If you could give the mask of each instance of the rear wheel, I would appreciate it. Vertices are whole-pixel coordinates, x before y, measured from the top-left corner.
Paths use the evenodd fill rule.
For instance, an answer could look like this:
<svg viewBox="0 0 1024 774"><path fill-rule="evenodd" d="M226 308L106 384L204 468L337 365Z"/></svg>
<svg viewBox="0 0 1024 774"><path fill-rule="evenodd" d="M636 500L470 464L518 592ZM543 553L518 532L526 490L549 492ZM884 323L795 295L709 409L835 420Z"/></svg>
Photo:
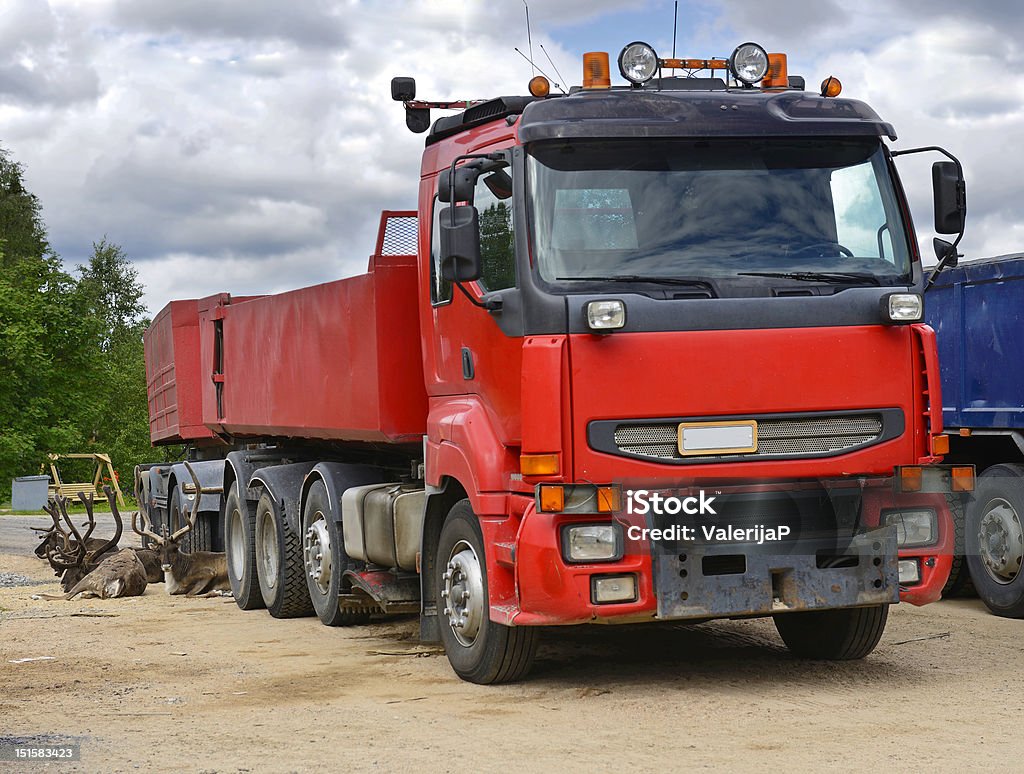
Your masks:
<svg viewBox="0 0 1024 774"><path fill-rule="evenodd" d="M255 517L241 501L237 481L231 487L225 502L224 542L228 568L228 577L236 604L244 611L264 607L263 601L258 582L254 547L255 543L254 536Z"/></svg>
<svg viewBox="0 0 1024 774"><path fill-rule="evenodd" d="M863 658L873 651L883 634L888 614L888 604L879 606L819 611L796 612L779 615L774 618L777 630L790 651L803 658L827 660L853 660Z"/></svg>
<svg viewBox="0 0 1024 774"><path fill-rule="evenodd" d="M193 553L197 551L213 551L212 528L212 520L209 514L197 513L195 521L195 525L184 537L181 544L181 550L187 553ZM186 525L194 502L195 495L191 498L183 494L181 487L177 486L173 491L170 503L169 516L170 531L172 532Z"/></svg>
<svg viewBox="0 0 1024 774"><path fill-rule="evenodd" d="M538 642L538 630L532 627L509 627L489 620L489 603L485 556L479 524L468 500L464 499L454 505L443 526L439 540L434 582L438 602L441 638L450 664L459 677L472 683L487 684L511 682L523 678L532 666Z"/></svg>
<svg viewBox="0 0 1024 774"><path fill-rule="evenodd" d="M995 615L1011 618L1024 618L1024 512L1024 466L1005 464L990 467L978 479L974 497L967 509L966 532L966 557L974 585L980 598Z"/></svg>
<svg viewBox="0 0 1024 774"><path fill-rule="evenodd" d="M310 615L313 611L304 575L301 542L269 492L264 492L258 503L255 518L255 535L257 574L262 598L270 614L277 618L291 618Z"/></svg>
<svg viewBox="0 0 1024 774"><path fill-rule="evenodd" d="M341 527L337 514L333 511L324 483L319 480L312 484L308 493L302 520L302 557L310 600L315 611L323 624L330 626L344 626L364 623L369 620L372 611L370 607L357 610L340 608L340 596L347 589L343 579L343 573L354 566L354 562L346 555Z"/></svg>

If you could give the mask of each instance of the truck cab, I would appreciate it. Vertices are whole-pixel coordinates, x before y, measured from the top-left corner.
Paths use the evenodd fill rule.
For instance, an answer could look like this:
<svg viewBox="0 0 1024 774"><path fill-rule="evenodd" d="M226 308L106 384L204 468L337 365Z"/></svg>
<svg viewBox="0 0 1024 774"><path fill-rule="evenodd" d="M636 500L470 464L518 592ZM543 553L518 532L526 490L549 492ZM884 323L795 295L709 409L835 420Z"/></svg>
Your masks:
<svg viewBox="0 0 1024 774"><path fill-rule="evenodd" d="M889 148L895 129L861 101L839 98L832 78L818 95L779 75L760 88L734 79L653 77L618 88L594 79L562 96L508 97L486 101L434 123L426 139L420 182L420 304L429 410L425 457L426 483L439 520L463 496L478 521L484 557L469 553L490 586L488 620L505 626L773 615L793 650L829 657L860 657L878 641L855 652L832 646L824 630L870 629L880 635L887 605L899 597L916 605L935 600L949 571L952 537L946 500L953 474L938 467L947 440L942 433L934 334L921 320L924 279L910 215ZM424 617L435 615L447 649L468 648L459 621L483 616L446 600L450 584L424 588ZM787 528L789 539L760 545L750 540L700 540L700 527L711 524L749 530ZM722 509L710 519L656 511L651 498L674 502L711 491ZM423 555L447 559L431 542L429 505ZM466 571L457 551L438 576ZM678 538L687 526L698 539Z"/></svg>

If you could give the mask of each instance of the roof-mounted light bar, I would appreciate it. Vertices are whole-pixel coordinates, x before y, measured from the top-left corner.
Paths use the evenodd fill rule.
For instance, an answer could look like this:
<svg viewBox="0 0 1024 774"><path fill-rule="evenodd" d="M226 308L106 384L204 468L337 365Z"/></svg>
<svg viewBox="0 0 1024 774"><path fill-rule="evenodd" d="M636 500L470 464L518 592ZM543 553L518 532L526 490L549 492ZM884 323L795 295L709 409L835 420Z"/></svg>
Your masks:
<svg viewBox="0 0 1024 774"><path fill-rule="evenodd" d="M623 48L618 57L618 63L621 76L635 87L639 87L651 80L663 69L704 70L728 70L736 80L749 87L764 80L769 74L770 68L774 70L771 85L775 88L785 77L785 55L779 54L769 55L763 47L755 43L747 42L736 48L728 59L659 58L653 46L642 41L634 41Z"/></svg>

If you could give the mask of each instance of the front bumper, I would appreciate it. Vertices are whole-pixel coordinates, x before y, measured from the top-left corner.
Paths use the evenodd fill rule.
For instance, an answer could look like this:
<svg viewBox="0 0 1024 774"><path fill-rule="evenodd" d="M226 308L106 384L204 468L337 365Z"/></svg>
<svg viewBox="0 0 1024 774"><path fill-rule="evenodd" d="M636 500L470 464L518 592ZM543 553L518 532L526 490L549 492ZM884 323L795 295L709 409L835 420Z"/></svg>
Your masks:
<svg viewBox="0 0 1024 774"><path fill-rule="evenodd" d="M658 619L701 619L771 615L788 611L823 609L906 602L920 606L938 599L952 564L953 531L945 496L936 494L897 494L881 480L861 492L860 511L846 537L811 531L786 544L691 544L684 549L644 540L627 539L621 560L577 565L564 560L560 534L565 524L607 522L613 518L542 513L530 501L522 515L514 548L515 601L492 605L491 617L498 622L519 625L549 625L600 622L614 623ZM881 511L893 508L931 507L937 511L937 542L922 548L896 550L895 528L879 526ZM636 600L597 605L592 594L594 577L635 576ZM898 558L919 561L921 579L910 587L898 585ZM618 513L614 518L624 527L651 527L648 517ZM721 563L735 562L742 555L742 569L723 571Z"/></svg>

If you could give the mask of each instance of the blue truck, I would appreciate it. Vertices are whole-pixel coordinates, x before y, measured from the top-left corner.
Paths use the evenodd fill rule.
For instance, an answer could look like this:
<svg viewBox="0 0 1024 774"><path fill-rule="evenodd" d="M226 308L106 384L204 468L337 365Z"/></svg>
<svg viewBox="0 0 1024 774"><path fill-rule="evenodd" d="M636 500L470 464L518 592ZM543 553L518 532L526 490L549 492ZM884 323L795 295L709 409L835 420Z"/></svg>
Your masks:
<svg viewBox="0 0 1024 774"><path fill-rule="evenodd" d="M935 275L934 284L926 294L926 319L936 332L939 352L944 426L951 440L946 462L975 465L979 475L974 493L954 502L954 519L957 523L957 554L946 592L954 593L972 582L978 594L992 612L1003 617L1024 618L1024 396L1024 253L963 263Z"/></svg>

